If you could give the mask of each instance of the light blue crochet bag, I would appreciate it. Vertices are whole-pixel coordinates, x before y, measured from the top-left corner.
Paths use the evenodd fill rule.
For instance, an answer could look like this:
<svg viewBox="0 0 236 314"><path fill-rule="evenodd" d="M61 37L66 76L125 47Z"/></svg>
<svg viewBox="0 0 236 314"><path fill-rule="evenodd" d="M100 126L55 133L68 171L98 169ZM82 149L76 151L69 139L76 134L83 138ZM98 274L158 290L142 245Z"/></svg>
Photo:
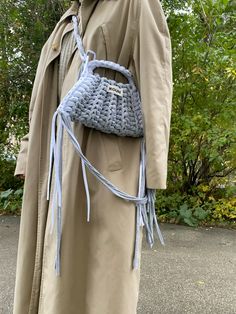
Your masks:
<svg viewBox="0 0 236 314"><path fill-rule="evenodd" d="M62 192L62 151L63 131L66 130L73 145L80 157L87 202L87 221L90 221L90 196L86 173L86 167L102 183L113 193L118 197L136 203L136 232L133 262L133 268L137 269L138 265L140 230L140 226L145 226L147 243L152 247L154 242L153 225L154 224L161 243L164 245L164 241L158 224L155 209L155 200L156 190L145 188L145 143L143 131L143 119L139 92L134 83L132 73L127 69L117 63L105 60L96 60L96 52L89 50L85 52L78 30L78 23L77 16L72 17L74 25L74 34L81 57L82 64L77 82L74 85L62 100L52 118L49 172L47 191L47 200L50 200L50 185L54 158L55 178L55 182L53 196L51 234L54 223L54 210L57 202L57 248L55 264L56 274L60 276L60 252L62 232L61 228ZM102 132L114 134L121 136L142 137L141 144L141 151L139 173L139 179L138 196L133 196L119 189L107 179L91 164L82 151L80 145L73 132L72 126L71 122L79 122L88 127L93 128ZM113 80L93 72L97 67L108 68L120 72L127 78L128 83L123 83ZM93 54L93 59L89 61L89 53ZM56 126L57 121L57 137L55 133Z"/></svg>

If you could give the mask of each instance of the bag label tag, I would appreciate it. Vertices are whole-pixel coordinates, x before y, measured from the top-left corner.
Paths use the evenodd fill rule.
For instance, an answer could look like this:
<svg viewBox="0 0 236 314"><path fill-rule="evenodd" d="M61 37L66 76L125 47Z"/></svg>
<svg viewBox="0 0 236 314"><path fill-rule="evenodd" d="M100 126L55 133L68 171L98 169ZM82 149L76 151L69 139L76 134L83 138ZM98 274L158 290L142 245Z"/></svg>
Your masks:
<svg viewBox="0 0 236 314"><path fill-rule="evenodd" d="M107 91L109 92L117 95L123 97L123 89L118 87L114 85L108 85Z"/></svg>

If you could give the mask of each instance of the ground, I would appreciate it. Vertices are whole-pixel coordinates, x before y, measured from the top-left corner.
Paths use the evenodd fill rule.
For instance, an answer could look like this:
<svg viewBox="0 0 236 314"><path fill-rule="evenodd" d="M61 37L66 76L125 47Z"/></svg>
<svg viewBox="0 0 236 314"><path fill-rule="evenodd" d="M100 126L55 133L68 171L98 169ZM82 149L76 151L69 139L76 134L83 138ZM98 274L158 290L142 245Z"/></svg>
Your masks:
<svg viewBox="0 0 236 314"><path fill-rule="evenodd" d="M229 230L221 228L211 227L208 228L204 227L194 228L186 226L160 223L160 227L165 241L165 246L162 246L157 238L152 249L148 247L144 236L141 265L141 272L140 295L137 314L236 314L236 230ZM12 310L14 287L16 260L18 238L20 217L8 216L0 216L0 314L11 314Z"/></svg>

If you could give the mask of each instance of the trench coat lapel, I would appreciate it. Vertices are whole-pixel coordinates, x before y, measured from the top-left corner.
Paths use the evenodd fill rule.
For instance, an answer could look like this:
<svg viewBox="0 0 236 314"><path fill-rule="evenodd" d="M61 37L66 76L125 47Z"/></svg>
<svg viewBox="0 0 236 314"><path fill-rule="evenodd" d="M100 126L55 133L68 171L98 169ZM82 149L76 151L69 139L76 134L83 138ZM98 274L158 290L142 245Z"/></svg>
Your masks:
<svg viewBox="0 0 236 314"><path fill-rule="evenodd" d="M72 5L71 6L64 14L59 21L52 35L54 35L50 49L48 58L45 64L45 70L49 64L57 57L58 57L61 51L61 47L63 38L65 34L73 30L73 22L65 24L65 20L69 17L76 14L76 15L79 14L79 30L82 37L84 35L88 21L98 1L98 0L94 1L90 0L85 0L81 1L81 5L79 5L77 1L73 1ZM76 45L73 51L77 49Z"/></svg>
<svg viewBox="0 0 236 314"><path fill-rule="evenodd" d="M78 4L74 1L71 6L64 14L59 21L52 34L51 33L52 38L51 45L48 52L48 57L45 63L45 70L51 62L57 57L58 57L61 51L61 48L62 40L65 34L73 29L73 23L71 23L65 24L65 20L70 16L76 14L78 14Z"/></svg>

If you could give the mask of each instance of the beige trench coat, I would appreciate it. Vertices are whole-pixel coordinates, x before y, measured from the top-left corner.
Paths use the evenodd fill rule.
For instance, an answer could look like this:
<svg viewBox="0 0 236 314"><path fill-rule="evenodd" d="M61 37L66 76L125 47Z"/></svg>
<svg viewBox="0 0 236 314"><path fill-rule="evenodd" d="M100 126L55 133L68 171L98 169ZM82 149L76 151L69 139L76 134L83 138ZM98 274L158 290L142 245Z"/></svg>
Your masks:
<svg viewBox="0 0 236 314"><path fill-rule="evenodd" d="M135 235L135 205L117 198L92 175L88 172L88 181L91 198L91 222L86 222L86 198L82 176L80 159L65 134L63 144L63 200L61 258L61 277L56 277L54 269L56 242L55 232L49 233L51 218L51 205L46 196L49 161L50 133L51 120L60 100L74 84L77 78L81 60L77 48L73 51L69 69L63 83L60 97L58 97L58 64L63 36L73 30L71 14L79 14L80 18L79 28L82 35L85 48L95 50L99 59L105 59L117 62L129 68L133 74L141 95L147 156L146 175L147 188L166 189L172 91L171 49L170 36L162 8L158 0L112 0L108 1L96 0L82 0L81 8L75 0L70 7L61 18L42 49L35 78L29 109L29 132L22 139L14 175L25 174L24 190L18 248L13 314L136 314L140 276L140 269L132 270L132 263ZM124 138L90 129L77 124L74 129L85 155L96 168L121 189L132 195L137 195L140 146L140 138ZM108 76L115 78L111 70L98 69ZM116 79L125 79L117 74Z"/></svg>

